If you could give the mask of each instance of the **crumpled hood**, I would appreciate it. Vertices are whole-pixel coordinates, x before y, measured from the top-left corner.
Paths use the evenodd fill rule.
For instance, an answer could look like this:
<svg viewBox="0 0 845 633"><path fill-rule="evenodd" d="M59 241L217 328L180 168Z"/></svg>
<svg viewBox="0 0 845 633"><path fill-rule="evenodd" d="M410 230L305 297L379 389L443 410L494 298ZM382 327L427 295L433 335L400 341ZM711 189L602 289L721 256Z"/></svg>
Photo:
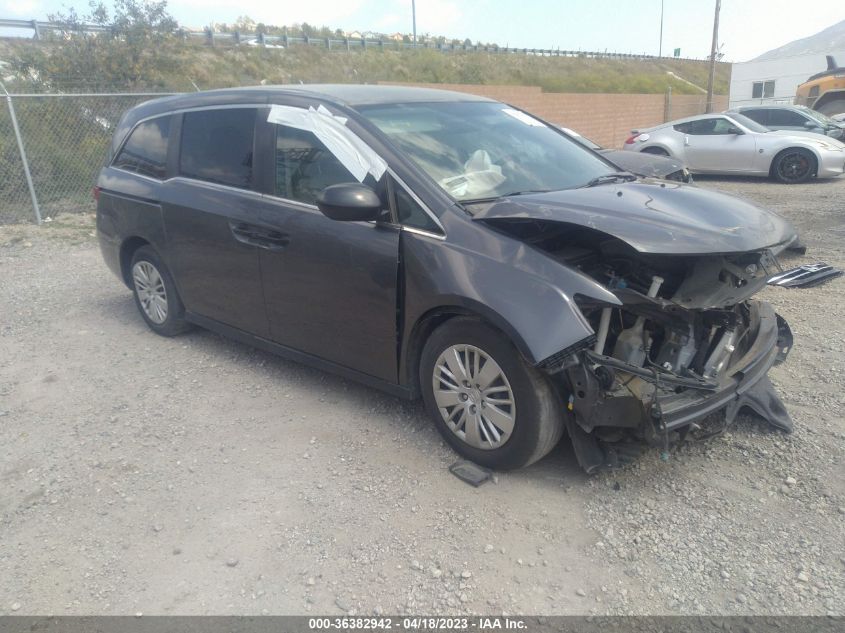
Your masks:
<svg viewBox="0 0 845 633"><path fill-rule="evenodd" d="M738 198L689 185L645 180L614 184L505 198L483 205L470 205L474 220L486 221L531 219L568 223L591 228L620 239L641 253L686 255L747 252L786 244L794 239L796 232L783 217Z"/></svg>

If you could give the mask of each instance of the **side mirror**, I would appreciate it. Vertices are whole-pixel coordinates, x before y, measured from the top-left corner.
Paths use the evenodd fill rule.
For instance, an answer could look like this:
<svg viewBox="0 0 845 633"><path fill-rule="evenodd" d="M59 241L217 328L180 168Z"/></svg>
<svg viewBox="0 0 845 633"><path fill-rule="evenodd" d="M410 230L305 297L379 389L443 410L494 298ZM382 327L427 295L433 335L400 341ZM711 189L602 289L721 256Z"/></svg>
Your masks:
<svg viewBox="0 0 845 633"><path fill-rule="evenodd" d="M340 221L368 221L378 219L382 209L381 201L376 193L370 188L362 184L354 183L345 183L326 187L318 196L316 201L318 209L328 218Z"/></svg>
<svg viewBox="0 0 845 633"><path fill-rule="evenodd" d="M729 133L733 135L744 135L743 131L737 127L733 126L732 125L729 129Z"/></svg>
<svg viewBox="0 0 845 633"><path fill-rule="evenodd" d="M811 130L816 128L820 126L812 121L808 120L804 122L804 127Z"/></svg>

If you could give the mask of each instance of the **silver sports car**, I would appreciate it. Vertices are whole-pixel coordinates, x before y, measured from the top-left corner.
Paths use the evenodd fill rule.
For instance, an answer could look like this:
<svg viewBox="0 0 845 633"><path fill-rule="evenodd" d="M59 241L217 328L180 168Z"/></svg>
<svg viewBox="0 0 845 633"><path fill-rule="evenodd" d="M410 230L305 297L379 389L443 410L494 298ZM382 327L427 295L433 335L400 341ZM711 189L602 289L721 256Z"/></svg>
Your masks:
<svg viewBox="0 0 845 633"><path fill-rule="evenodd" d="M634 130L622 149L674 157L683 161L692 173L709 174L736 174L771 177L785 183L801 183L813 177L825 178L838 176L845 172L845 143L817 134L788 131L772 131L741 114L731 113L720 113L695 116L670 122L646 130Z"/></svg>

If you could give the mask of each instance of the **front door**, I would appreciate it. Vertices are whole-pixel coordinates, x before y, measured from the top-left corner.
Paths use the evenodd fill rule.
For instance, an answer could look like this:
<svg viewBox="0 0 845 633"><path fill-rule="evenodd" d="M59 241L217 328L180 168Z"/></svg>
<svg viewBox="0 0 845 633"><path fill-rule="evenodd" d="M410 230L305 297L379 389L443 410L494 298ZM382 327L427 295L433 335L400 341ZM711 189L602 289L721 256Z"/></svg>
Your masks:
<svg viewBox="0 0 845 633"><path fill-rule="evenodd" d="M283 345L389 382L397 381L397 276L399 272L399 228L389 222L340 222L325 217L315 206L316 196L328 185L357 181L338 158L311 131L265 122L261 134L270 138L265 147L272 165L268 190L273 193L263 198L261 221L285 239L285 246L274 249L260 249L260 261L271 339ZM379 191L386 175L378 183L369 174L364 182ZM387 209L387 194L381 191L384 202Z"/></svg>
<svg viewBox="0 0 845 633"><path fill-rule="evenodd" d="M756 141L754 135L745 133L725 117L713 117L692 122L684 136L685 156L688 167L694 171L722 173L736 171L741 172L748 171L752 165L756 149Z"/></svg>

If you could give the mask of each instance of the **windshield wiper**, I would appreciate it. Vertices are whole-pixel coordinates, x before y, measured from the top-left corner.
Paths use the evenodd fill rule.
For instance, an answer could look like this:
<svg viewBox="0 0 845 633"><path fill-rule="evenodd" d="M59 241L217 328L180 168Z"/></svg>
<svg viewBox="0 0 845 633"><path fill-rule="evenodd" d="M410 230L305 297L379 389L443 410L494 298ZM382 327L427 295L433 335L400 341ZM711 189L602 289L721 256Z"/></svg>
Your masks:
<svg viewBox="0 0 845 633"><path fill-rule="evenodd" d="M499 197L510 197L530 194L541 193L547 193L553 190L549 189L536 189L534 190L528 190L516 191L505 194Z"/></svg>
<svg viewBox="0 0 845 633"><path fill-rule="evenodd" d="M636 180L637 176L629 172L612 172L614 173L604 174L592 179L585 184L584 187L591 187L599 185L614 183L620 180L629 181Z"/></svg>
<svg viewBox="0 0 845 633"><path fill-rule="evenodd" d="M471 204L484 202L488 202L501 199L501 198L512 197L531 194L546 193L554 190L552 189L538 189L534 190L525 190L510 192L505 194L486 197L481 198L460 200L462 204Z"/></svg>

